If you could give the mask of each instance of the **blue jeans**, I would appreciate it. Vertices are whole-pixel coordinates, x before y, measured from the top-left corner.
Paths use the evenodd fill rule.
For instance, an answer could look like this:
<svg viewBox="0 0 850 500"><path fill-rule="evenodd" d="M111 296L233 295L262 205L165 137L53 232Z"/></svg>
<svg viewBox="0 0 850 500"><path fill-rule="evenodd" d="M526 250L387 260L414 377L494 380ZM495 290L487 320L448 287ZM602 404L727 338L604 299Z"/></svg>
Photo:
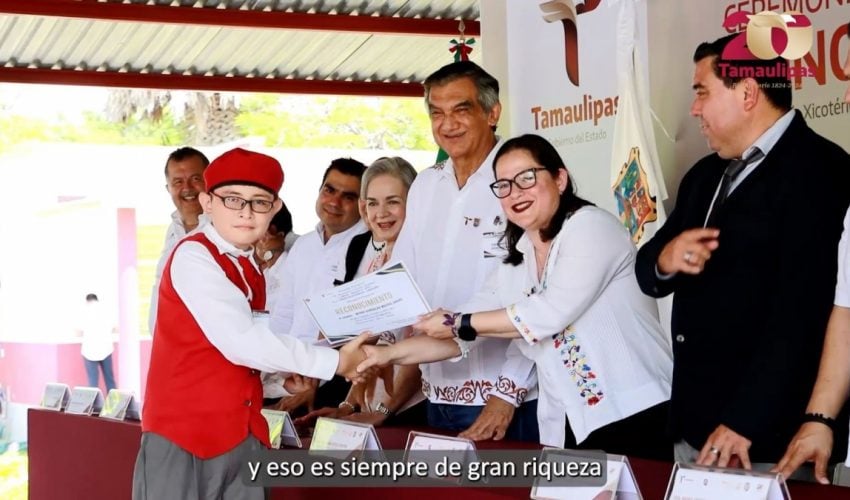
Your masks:
<svg viewBox="0 0 850 500"><path fill-rule="evenodd" d="M474 406L443 404L436 404L428 401L427 415L429 425L441 429L460 432L469 428L475 421L485 406ZM537 399L521 404L516 410L505 436L505 440L520 441L526 441L539 443L539 434L537 416Z"/></svg>
<svg viewBox="0 0 850 500"><path fill-rule="evenodd" d="M98 365L103 373L104 382L108 393L109 390L116 388L113 372L111 353L107 357L100 361L91 361L83 357L87 375L89 387L98 387Z"/></svg>

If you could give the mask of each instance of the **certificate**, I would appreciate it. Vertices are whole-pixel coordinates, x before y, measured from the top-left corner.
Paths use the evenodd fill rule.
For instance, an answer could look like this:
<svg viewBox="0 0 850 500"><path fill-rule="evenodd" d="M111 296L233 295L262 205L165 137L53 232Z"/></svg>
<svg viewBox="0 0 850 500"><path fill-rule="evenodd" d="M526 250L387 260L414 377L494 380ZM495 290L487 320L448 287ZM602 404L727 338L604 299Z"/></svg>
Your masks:
<svg viewBox="0 0 850 500"><path fill-rule="evenodd" d="M401 261L345 284L311 295L304 299L307 307L332 346L343 343L365 331L378 333L408 326L416 322L419 316L427 313L431 310L418 287Z"/></svg>

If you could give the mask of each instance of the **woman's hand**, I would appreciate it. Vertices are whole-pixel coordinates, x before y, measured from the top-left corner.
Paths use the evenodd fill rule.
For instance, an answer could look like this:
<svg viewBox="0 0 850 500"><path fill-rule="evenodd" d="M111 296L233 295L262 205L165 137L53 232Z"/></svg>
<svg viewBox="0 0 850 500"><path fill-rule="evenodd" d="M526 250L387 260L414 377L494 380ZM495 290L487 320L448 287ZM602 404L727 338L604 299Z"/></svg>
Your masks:
<svg viewBox="0 0 850 500"><path fill-rule="evenodd" d="M379 374L381 368L390 365L394 362L393 356L394 346L378 346L364 345L361 349L365 354L365 358L357 367L357 373L360 375L352 381L356 384L361 384L365 383Z"/></svg>
<svg viewBox="0 0 850 500"><path fill-rule="evenodd" d="M420 316L419 321L413 325L414 332L427 335L430 337L438 339L450 339L456 337L455 333L460 321L460 314L442 309L438 309L430 313Z"/></svg>

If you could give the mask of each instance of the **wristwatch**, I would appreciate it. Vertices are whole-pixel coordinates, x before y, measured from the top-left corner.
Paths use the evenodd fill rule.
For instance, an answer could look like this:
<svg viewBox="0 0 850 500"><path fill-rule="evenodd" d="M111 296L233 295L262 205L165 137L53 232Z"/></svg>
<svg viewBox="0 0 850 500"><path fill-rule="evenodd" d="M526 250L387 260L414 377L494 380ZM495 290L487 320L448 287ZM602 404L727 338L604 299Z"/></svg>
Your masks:
<svg viewBox="0 0 850 500"><path fill-rule="evenodd" d="M474 341L477 336L477 331L472 327L471 322L471 314L467 313L468 314L462 314L460 318L460 325L458 329L458 338L465 341Z"/></svg>
<svg viewBox="0 0 850 500"><path fill-rule="evenodd" d="M388 417L392 415L392 411L382 402L380 402L375 409L375 411L380 413Z"/></svg>

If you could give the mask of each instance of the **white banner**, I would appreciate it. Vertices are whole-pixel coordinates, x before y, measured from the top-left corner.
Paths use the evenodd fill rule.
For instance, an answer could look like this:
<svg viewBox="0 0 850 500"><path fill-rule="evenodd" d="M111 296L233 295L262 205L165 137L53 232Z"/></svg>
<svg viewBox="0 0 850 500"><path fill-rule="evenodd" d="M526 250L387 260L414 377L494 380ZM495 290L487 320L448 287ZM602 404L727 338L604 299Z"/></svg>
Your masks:
<svg viewBox="0 0 850 500"><path fill-rule="evenodd" d="M616 69L616 33L619 8L617 1L601 0L555 0L545 1L507 0L506 16L508 76L509 80L511 129L513 134L534 133L545 137L556 145L577 185L578 194L613 213L617 213L610 180L611 149L614 131L614 120L618 105Z"/></svg>

